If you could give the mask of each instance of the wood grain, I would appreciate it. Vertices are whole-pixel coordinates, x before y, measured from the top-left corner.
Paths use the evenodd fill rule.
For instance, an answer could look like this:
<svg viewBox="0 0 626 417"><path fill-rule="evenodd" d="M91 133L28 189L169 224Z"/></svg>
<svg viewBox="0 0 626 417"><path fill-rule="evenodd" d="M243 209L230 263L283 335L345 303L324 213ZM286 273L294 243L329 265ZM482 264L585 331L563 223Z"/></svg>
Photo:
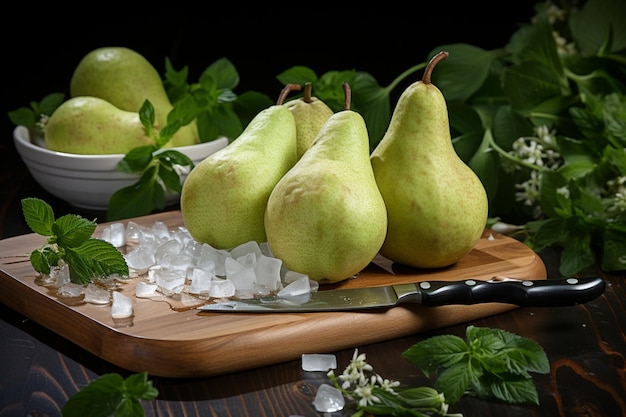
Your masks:
<svg viewBox="0 0 626 417"><path fill-rule="evenodd" d="M134 300L134 315L131 327L119 327L110 316L110 306L87 304L70 306L63 303L46 289L35 283L36 274L28 260L28 254L46 240L41 236L30 234L0 240L0 281L4 287L0 294L0 301L8 306L99 357L129 371L146 371L153 375L179 378L211 376L250 369L296 359L303 353L325 353L358 345L378 342L469 321L514 309L513 305L494 303L466 306L424 307L419 305L364 312L320 313L250 314L200 313L196 310L176 311L171 308L177 301L142 299L134 297L136 281L131 280L120 290ZM471 252L452 267L435 270L422 270L394 265L394 275L370 264L358 277L321 289L374 286L429 280L489 279L495 275L504 275L514 278L546 279L546 269L540 257L526 246L512 238L487 230ZM172 228L183 225L179 210L131 219L148 227L156 221L162 221ZM108 223L98 224L97 235Z"/></svg>

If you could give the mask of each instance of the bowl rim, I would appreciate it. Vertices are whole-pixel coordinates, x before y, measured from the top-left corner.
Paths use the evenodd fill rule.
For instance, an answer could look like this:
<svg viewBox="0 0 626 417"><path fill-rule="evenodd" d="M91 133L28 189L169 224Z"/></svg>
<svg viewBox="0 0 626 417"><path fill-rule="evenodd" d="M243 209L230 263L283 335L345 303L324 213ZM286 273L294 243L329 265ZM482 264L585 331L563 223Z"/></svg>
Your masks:
<svg viewBox="0 0 626 417"><path fill-rule="evenodd" d="M33 143L30 139L30 132L26 126L21 125L14 127L14 137L18 139L24 146L48 154L79 159L103 159L101 158L119 159L123 158L126 154L100 154L96 155L88 154L76 154L51 150ZM207 147L221 146L222 142L227 142L229 138L221 137L213 140L196 144L176 147L174 149L182 151L187 150L200 149Z"/></svg>

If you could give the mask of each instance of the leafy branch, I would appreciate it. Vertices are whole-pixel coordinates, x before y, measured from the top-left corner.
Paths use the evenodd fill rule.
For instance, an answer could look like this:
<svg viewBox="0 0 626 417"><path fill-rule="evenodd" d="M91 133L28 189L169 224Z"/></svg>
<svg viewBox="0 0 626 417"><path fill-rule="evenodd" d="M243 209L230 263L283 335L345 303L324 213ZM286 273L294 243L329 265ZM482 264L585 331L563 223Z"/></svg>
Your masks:
<svg viewBox="0 0 626 417"><path fill-rule="evenodd" d="M125 260L120 251L108 242L92 237L96 227L96 223L73 214L64 215L55 220L52 208L45 201L35 198L26 198L21 201L24 216L27 224L34 233L47 237L46 243L31 252L30 259L31 264L36 271L42 274L50 274L53 269L68 268L70 281L79 284L88 284L96 279L105 278L113 275L128 276L129 270Z"/></svg>
<svg viewBox="0 0 626 417"><path fill-rule="evenodd" d="M152 400L158 397L158 390L154 388L152 382L147 379L147 373L143 372L131 375L125 379L117 373L106 374L91 382L74 395L66 402L61 411L63 417L139 417L145 415L141 400Z"/></svg>

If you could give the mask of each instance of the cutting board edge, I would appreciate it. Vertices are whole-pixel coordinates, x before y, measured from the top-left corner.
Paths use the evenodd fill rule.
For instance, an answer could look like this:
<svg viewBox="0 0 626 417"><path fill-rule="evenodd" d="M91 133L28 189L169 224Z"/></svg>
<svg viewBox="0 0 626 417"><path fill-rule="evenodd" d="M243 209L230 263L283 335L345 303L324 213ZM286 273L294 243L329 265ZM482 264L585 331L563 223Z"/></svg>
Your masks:
<svg viewBox="0 0 626 417"><path fill-rule="evenodd" d="M218 348L215 355L207 353L200 364L185 360L175 366L164 364L173 352L192 355L205 352L207 347L233 346L229 336L179 340L149 338L126 333L123 328L117 329L93 319L22 282L23 278L15 277L0 268L0 282L30 296L30 305L18 297L7 297L5 291L0 292L0 301L22 314L99 357L113 364L132 371L146 371L153 375L178 378L211 376L244 370L296 359L304 352L301 345L289 347L258 355L250 355L248 349L260 340L280 342L271 326L264 328L257 334L238 336L237 355L232 354L230 363L218 357L221 353ZM314 313L319 314L330 314L331 331L338 336L319 344L309 342L307 347L317 351L312 353L323 353L348 348L352 346L378 342L505 312L516 307L493 303L464 308L474 308L466 317L442 317L425 324L425 317L417 317L402 306L391 309L387 313L390 320L400 322L402 326L390 326L380 320L373 329L378 333L373 337L366 332L358 332L350 338L344 338L349 331L367 324L360 321L365 316L359 313ZM546 269L540 257L529 248L511 238L502 238L523 255L523 261L506 274L512 277L546 279ZM51 326L49 314L51 310L58 314L69 314L82 324L69 330ZM287 325L285 331L293 337L303 338L307 331L301 324L307 321L298 319ZM0 248L6 248L27 238L29 244L41 241L38 236L25 235L0 242ZM175 220L162 214L157 216L147 216L139 221L166 221L175 225ZM124 355L115 352L125 345ZM57 305L62 305L62 313L57 312ZM440 312L445 312L446 307L438 307ZM38 293L34 301L32 292ZM415 327L404 326L411 322ZM343 317L338 325L337 317ZM272 348L271 343L263 348ZM489 242L490 246L499 242ZM23 266L20 270L29 269ZM428 310L426 317L432 312Z"/></svg>

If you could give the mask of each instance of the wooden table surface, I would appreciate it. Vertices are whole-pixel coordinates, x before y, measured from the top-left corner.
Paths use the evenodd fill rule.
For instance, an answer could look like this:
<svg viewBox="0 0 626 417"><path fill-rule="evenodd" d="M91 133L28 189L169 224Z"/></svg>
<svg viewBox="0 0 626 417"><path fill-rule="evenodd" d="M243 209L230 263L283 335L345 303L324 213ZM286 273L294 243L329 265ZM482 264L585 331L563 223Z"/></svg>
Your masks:
<svg viewBox="0 0 626 417"><path fill-rule="evenodd" d="M548 308L521 308L465 323L383 342L336 351L339 372L346 366L356 348L367 355L367 359L382 376L413 386L433 385L431 381L401 358L402 352L419 341L437 334L452 334L463 337L467 325L498 328L533 339L545 349L552 368L549 374L533 376L539 395L540 406L515 406L465 398L449 410L467 416L547 416L596 416L617 417L626 415L626 277L624 273L604 275L607 285L605 293L596 299L580 306ZM106 362L0 303L0 416L58 416L64 403L80 389L103 374L115 372L127 377L129 373ZM311 404L318 385L327 382L324 373L303 372L299 359L276 365L214 377L194 379L151 378L159 392L158 399L144 404L145 416L321 416ZM0 239L30 232L21 215L20 200L25 197L40 197L52 204L56 215L73 213L104 222L103 213L92 213L71 207L52 197L36 185L17 160L12 165L4 166L0 181ZM558 257L552 250L541 254L550 277L558 274ZM333 412L332 417L344 416Z"/></svg>

